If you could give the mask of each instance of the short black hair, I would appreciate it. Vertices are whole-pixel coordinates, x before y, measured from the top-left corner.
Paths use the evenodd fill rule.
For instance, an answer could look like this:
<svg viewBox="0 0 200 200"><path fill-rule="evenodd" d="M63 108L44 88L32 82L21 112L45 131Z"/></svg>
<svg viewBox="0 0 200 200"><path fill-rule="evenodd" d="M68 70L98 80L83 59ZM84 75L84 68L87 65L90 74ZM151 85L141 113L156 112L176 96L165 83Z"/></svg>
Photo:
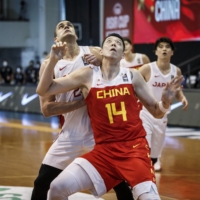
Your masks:
<svg viewBox="0 0 200 200"><path fill-rule="evenodd" d="M123 40L127 42L131 45L132 45L132 43L131 39L127 38L123 38Z"/></svg>
<svg viewBox="0 0 200 200"><path fill-rule="evenodd" d="M118 34L116 33L112 33L110 34L106 37L104 39L102 43L102 47L103 47L105 40L109 37L113 36L118 38L122 41L123 47L123 52L125 50L125 46L123 38Z"/></svg>
<svg viewBox="0 0 200 200"><path fill-rule="evenodd" d="M171 47L171 48L174 52L175 48L175 47L171 39L167 37L161 37L157 39L154 45L154 51L157 49L158 45L162 42L168 43Z"/></svg>

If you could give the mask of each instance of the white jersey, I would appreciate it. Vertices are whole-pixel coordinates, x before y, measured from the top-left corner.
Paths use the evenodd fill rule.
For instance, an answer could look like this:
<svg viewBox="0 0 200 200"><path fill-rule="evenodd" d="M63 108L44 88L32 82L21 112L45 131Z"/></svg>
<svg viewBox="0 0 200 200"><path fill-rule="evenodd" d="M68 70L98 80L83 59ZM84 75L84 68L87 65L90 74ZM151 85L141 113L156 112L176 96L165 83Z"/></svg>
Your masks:
<svg viewBox="0 0 200 200"><path fill-rule="evenodd" d="M159 101L161 101L162 93L164 87L166 86L167 82L170 82L176 75L177 77L177 69L175 65L171 64L170 63L170 68L171 68L169 73L164 75L160 70L157 65L156 62L151 62L153 63L149 63L150 67L150 69L151 73L150 78L147 83L148 86L150 90L153 94L155 98ZM146 110L148 112L144 106L143 105L143 110Z"/></svg>
<svg viewBox="0 0 200 200"><path fill-rule="evenodd" d="M93 132L91 126L89 116L88 118L87 106L84 106L74 111L64 114L63 114L65 122L64 123L62 127L61 134L62 132L62 137L66 138L70 138L74 140L81 140L87 136L93 134ZM54 69L55 78L63 77L66 76L77 69L83 67L85 63L84 62L82 58L85 55L83 54L87 54L91 53L89 47L87 46L79 46L80 48L80 52L76 59L72 61L64 60L59 60ZM83 99L83 96L79 88L69 92L56 95L56 101L59 102L70 102L79 100Z"/></svg>
<svg viewBox="0 0 200 200"><path fill-rule="evenodd" d="M134 58L131 62L127 62L124 57L122 60L121 58L120 65L122 67L133 68L137 69L143 65L144 63L143 64L142 54L138 53L135 53L135 57Z"/></svg>

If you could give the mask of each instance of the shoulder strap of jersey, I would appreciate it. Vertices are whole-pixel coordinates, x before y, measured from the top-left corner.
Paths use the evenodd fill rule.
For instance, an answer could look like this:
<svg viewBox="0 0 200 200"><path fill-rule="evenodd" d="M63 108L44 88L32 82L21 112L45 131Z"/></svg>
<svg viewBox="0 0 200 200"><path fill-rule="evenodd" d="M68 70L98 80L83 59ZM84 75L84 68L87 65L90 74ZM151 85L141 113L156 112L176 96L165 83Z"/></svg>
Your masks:
<svg viewBox="0 0 200 200"><path fill-rule="evenodd" d="M172 72L171 72L173 76L177 76L177 67L174 65L170 63L171 68Z"/></svg>

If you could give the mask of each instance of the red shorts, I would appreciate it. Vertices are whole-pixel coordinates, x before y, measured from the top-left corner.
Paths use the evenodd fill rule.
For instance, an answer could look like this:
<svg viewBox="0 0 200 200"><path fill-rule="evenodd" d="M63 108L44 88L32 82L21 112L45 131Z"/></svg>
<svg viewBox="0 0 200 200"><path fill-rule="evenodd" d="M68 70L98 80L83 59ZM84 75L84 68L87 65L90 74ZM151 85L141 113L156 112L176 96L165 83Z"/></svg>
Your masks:
<svg viewBox="0 0 200 200"><path fill-rule="evenodd" d="M145 181L153 181L155 184L155 179L154 170L151 162L150 155L150 150L147 142L145 138L139 138L132 141L109 143L97 144L92 151L82 156L81 156L89 161L97 170L103 179L105 184L108 191L121 182L121 181L126 180L131 187L133 187L138 184Z"/></svg>

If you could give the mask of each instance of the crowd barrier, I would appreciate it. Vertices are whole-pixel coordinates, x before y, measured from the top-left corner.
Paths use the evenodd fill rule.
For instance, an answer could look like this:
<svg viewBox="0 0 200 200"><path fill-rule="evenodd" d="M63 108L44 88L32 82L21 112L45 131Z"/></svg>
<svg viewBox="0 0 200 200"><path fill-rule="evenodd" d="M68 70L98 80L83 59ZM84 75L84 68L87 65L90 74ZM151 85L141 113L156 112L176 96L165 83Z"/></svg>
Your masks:
<svg viewBox="0 0 200 200"><path fill-rule="evenodd" d="M0 110L5 110L22 112L31 113L41 113L38 95L34 92L36 91L36 86L0 86ZM169 115L168 116L168 125L174 126L191 127L195 127L199 128L200 126L200 90L196 90L186 89L185 88L184 93L188 100L189 104L189 106L187 111L183 111L181 106L176 102L178 101L173 101L172 105L173 109Z"/></svg>
<svg viewBox="0 0 200 200"><path fill-rule="evenodd" d="M0 86L0 110L6 110L15 112L16 111L20 112L33 113L41 113L40 108L39 99L37 94L36 93L36 86Z"/></svg>
<svg viewBox="0 0 200 200"><path fill-rule="evenodd" d="M180 106L172 110L170 114L168 116L168 125L174 126L189 127L200 128L200 90L198 89L186 89L183 91L189 103L189 106L187 111L183 111L182 108L182 106ZM176 100L174 100L172 104L173 105L178 105Z"/></svg>

